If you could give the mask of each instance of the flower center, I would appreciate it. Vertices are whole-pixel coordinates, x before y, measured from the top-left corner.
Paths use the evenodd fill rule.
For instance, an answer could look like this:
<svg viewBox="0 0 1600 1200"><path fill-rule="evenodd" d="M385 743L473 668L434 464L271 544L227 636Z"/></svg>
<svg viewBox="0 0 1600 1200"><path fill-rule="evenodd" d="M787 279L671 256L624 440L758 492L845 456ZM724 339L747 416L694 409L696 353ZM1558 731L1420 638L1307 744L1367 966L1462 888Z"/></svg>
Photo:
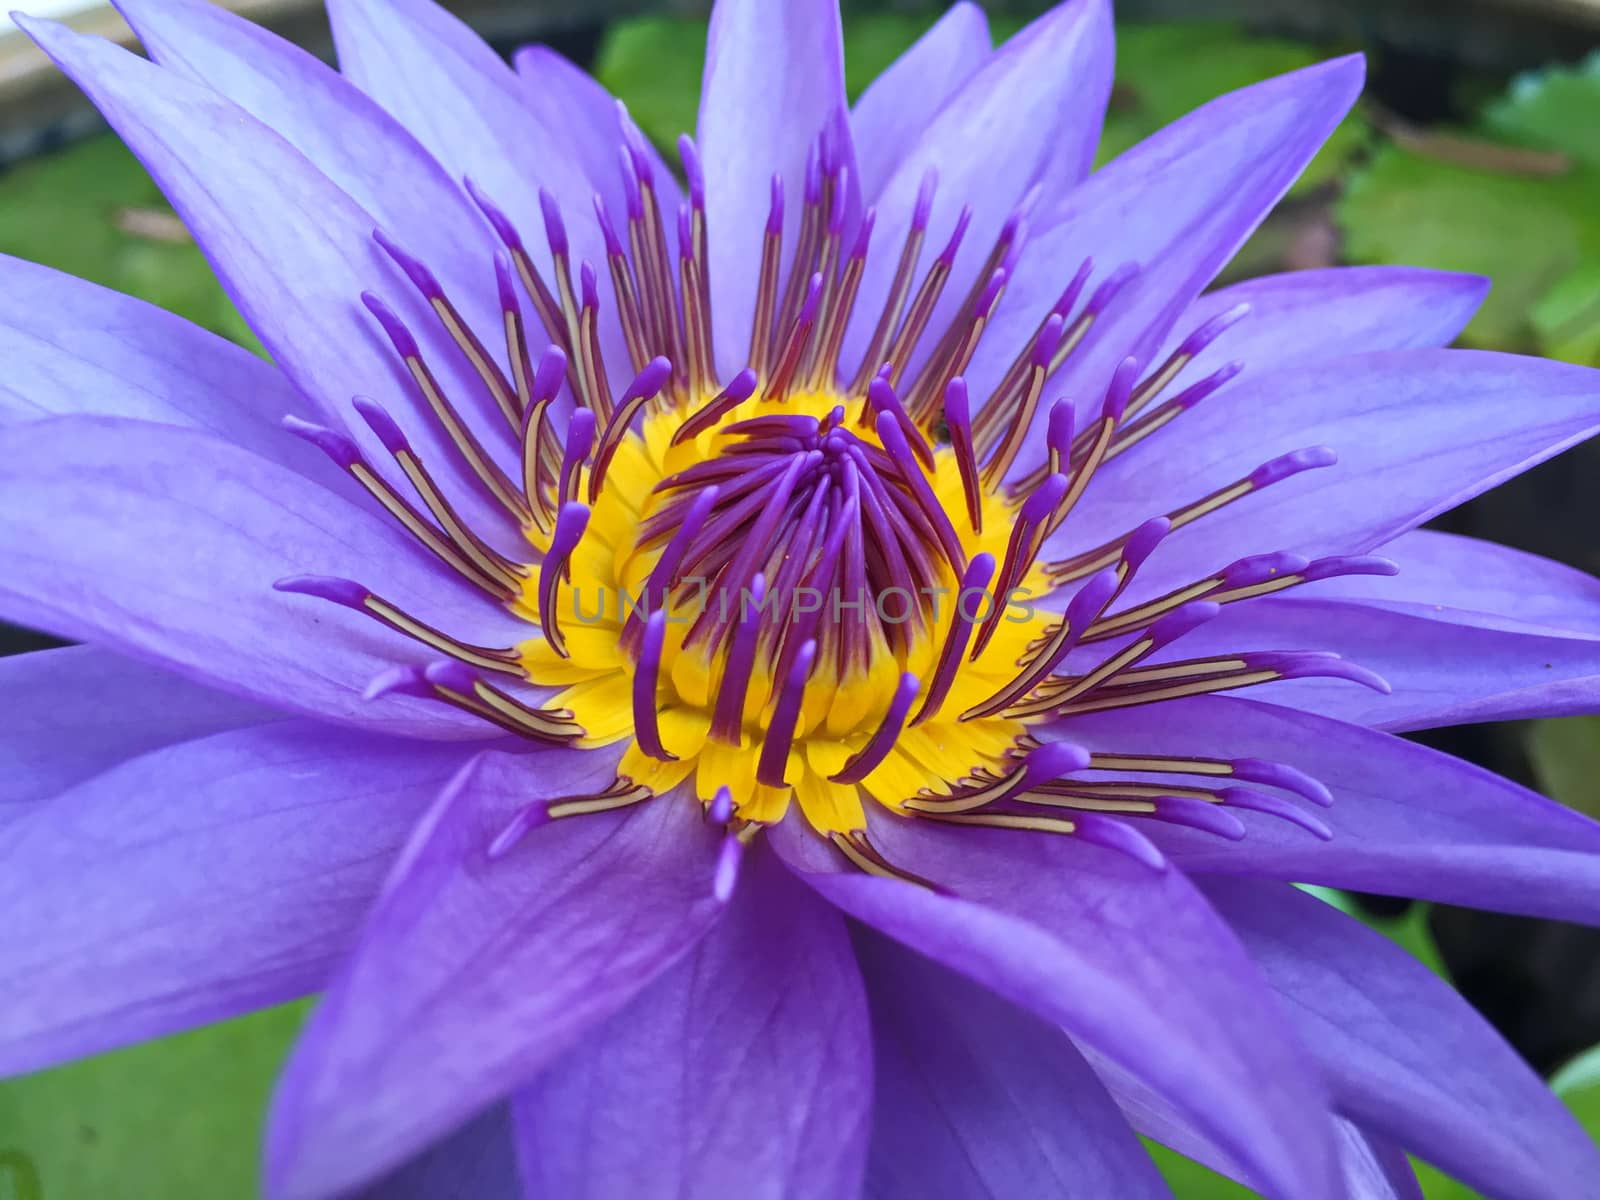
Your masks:
<svg viewBox="0 0 1600 1200"><path fill-rule="evenodd" d="M690 195L678 213L675 268L649 158L637 130L625 125L626 239L597 202L619 335L635 377L618 397L608 384L597 270L581 262L574 288L566 229L551 197L541 196L550 267L542 273L511 220L468 183L504 246L495 263L506 367L485 347L426 266L377 233L444 335L432 345L456 357L505 428L485 428L448 394L406 321L373 293L362 297L403 363L449 458L494 531L465 518L395 420L372 399L353 403L416 500L344 435L289 418L287 427L326 450L438 561L528 623L528 638L505 648L465 642L352 581L300 576L277 584L359 609L443 656L425 666L399 666L372 683L369 696L398 690L453 704L518 735L547 743L621 747L615 783L600 793L531 806L490 848L501 854L537 823L636 803L684 786L728 832L726 863L795 799L809 824L864 870L904 876L872 846L864 798L905 817L1078 835L1159 866L1159 851L1122 817L1142 817L1243 837L1231 807L1272 813L1325 837L1327 829L1279 793L1326 803L1326 789L1281 763L1084 750L1050 735L1075 716L1312 674L1387 686L1333 654L1257 651L1179 659L1167 647L1229 605L1337 574L1393 572L1385 560L1257 553L1134 604L1123 602L1135 575L1166 534L1334 457L1320 446L1280 456L1235 482L1062 559L1045 556L1101 467L1176 421L1240 370L1235 362L1164 395L1199 353L1246 314L1241 306L1200 325L1150 374L1129 358L1081 412L1065 399L1045 406L1046 385L1137 271L1115 269L1084 299L1092 264L1082 265L981 405L970 403L964 376L1024 245L1028 199L1006 224L943 330L930 328L970 222L963 208L945 245L920 272L937 179L926 178L858 367L848 379L840 360L866 264L875 214L854 214L847 173L823 139L810 157L797 242L785 251L783 186L774 178L745 368L722 386L714 364L703 180L691 141L680 142ZM526 304L553 343L535 362L527 342ZM1037 422L1047 430L1033 467L1018 461Z"/></svg>
<svg viewBox="0 0 1600 1200"><path fill-rule="evenodd" d="M619 448L581 540L551 596L555 634L521 647L529 678L573 680L551 703L572 713L594 744L632 738L619 770L656 792L689 780L706 803L726 786L741 819L767 824L781 817L792 794L819 832L846 834L863 829L862 792L890 806L920 791L943 793L977 769L1000 770L1025 725L999 712L967 715L1013 681L1018 658L1052 619L1029 602L1047 587L1036 570L998 599L984 588L1005 551L1016 517L1008 500L986 494L986 533L969 523L955 452L931 447L892 405L872 420L871 401L847 404L828 392L729 403L713 399L687 418L671 409L652 413ZM532 581L527 602L545 619ZM956 643L983 639L970 658ZM876 425L896 422L886 445Z"/></svg>

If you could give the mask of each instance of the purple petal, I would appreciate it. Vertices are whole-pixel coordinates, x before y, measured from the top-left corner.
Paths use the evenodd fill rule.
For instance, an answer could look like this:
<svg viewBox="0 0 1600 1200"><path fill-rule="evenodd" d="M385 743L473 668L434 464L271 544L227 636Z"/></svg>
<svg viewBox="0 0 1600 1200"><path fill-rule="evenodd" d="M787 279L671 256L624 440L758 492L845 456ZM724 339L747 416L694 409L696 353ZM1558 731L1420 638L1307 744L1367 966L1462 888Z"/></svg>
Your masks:
<svg viewBox="0 0 1600 1200"><path fill-rule="evenodd" d="M1221 616L1168 652L1166 657L1201 657L1269 646L1277 650L1332 651L1378 674L1394 688L1388 696L1335 679L1296 679L1274 684L1256 694L1262 699L1340 720L1396 731L1431 728L1468 722L1588 713L1600 708L1600 636L1544 630L1536 626L1496 629L1496 617L1446 606L1457 599L1448 592L1437 593L1440 604L1378 602L1361 599L1324 599L1310 594L1265 598L1225 607Z"/></svg>
<svg viewBox="0 0 1600 1200"><path fill-rule="evenodd" d="M525 1200L518 1172L509 1107L503 1104L494 1106L375 1184L352 1193L354 1200Z"/></svg>
<svg viewBox="0 0 1600 1200"><path fill-rule="evenodd" d="M689 805L664 798L635 808L560 820L544 825L503 856L491 860L487 848L527 806L558 796L598 792L613 778L616 756L590 751L562 752L559 767L506 754L482 754L457 776L413 836L352 952L314 1013L280 1083L268 1136L268 1193L286 1199L334 1194L378 1176L551 1064L585 1032L615 1012L698 941L722 910L710 897L716 839Z"/></svg>
<svg viewBox="0 0 1600 1200"><path fill-rule="evenodd" d="M483 535L515 536L502 511L489 502L423 404L359 298L365 289L378 289L411 326L445 388L472 419L491 405L458 351L438 332L438 322L372 236L378 221L282 137L211 88L151 64L98 38L82 37L57 24L23 18L29 35L82 87L152 174L196 238L233 301L283 372L332 428L344 428L350 396L366 394L405 398L407 435L466 520ZM354 422L351 435L382 463L381 442L360 422ZM493 304L492 263L483 256L479 293ZM384 177L386 188L405 190L416 171ZM472 269L472 255L439 264L442 271ZM419 196L442 196L418 177ZM467 312L473 296L452 294ZM486 329L499 329L498 314Z"/></svg>
<svg viewBox="0 0 1600 1200"><path fill-rule="evenodd" d="M1194 330L1241 305L1249 305L1249 314L1193 357L1162 393L1169 397L1231 362L1242 363L1247 377L1271 370L1380 350L1437 348L1447 345L1461 332L1488 292L1489 281L1481 276L1408 267L1375 266L1301 270L1252 279L1201 295L1182 315L1148 365L1153 369L1166 360ZM1115 460L1104 469L1113 472Z"/></svg>
<svg viewBox="0 0 1600 1200"><path fill-rule="evenodd" d="M1165 1095L1201 1130L1286 1196L1335 1197L1334 1139L1324 1096L1253 967L1227 927L1179 872L1153 870L1122 855L1065 838L943 827L885 817L874 822L873 837L886 857L955 894L854 873L794 821L770 831L775 846L809 883L850 914L1066 1029L1078 1044L1104 1054Z"/></svg>
<svg viewBox="0 0 1600 1200"><path fill-rule="evenodd" d="M785 187L784 247L792 250L799 232L806 161L825 129L846 171L851 197L858 196L860 183L846 113L840 20L837 0L717 0L711 17L697 133L698 147L705 163L710 270L714 309L716 362L725 379L746 364L763 234L769 211L771 177L779 174ZM850 245L851 230L847 224L843 239Z"/></svg>
<svg viewBox="0 0 1600 1200"><path fill-rule="evenodd" d="M1104 1057L1089 1050L1086 1056L1134 1129L1144 1135L1253 1190L1260 1191L1263 1186L1252 1173L1201 1133L1165 1098ZM1424 1200L1405 1154L1365 1133L1345 1119L1336 1119L1339 1165L1343 1178L1345 1200Z"/></svg>
<svg viewBox="0 0 1600 1200"><path fill-rule="evenodd" d="M1073 354L1056 379L1061 392L1080 396L1101 396L1117 365L1130 355L1146 362L1184 311L1292 183L1355 100L1364 75L1360 58L1344 58L1268 80L1215 99L1129 150L1037 216L1035 235L1007 283L1007 294L967 374L977 393L985 394L1051 308L1078 264L1092 257L1102 277L1126 262L1139 265L1139 273L1098 320L1086 345Z"/></svg>
<svg viewBox="0 0 1600 1200"><path fill-rule="evenodd" d="M215 734L132 757L10 821L0 853L0 975L10 981L0 995L0 1075L28 1070L295 998L321 987L350 942L405 834L467 752L461 747L413 745L297 720Z"/></svg>
<svg viewBox="0 0 1600 1200"><path fill-rule="evenodd" d="M872 1048L865 997L844 920L763 852L754 854L727 917L684 958L643 991L629 1005L520 1092L514 1105L526 1194L569 1200L697 1196L759 1198L855 1196L860 1190L872 1098Z"/></svg>
<svg viewBox="0 0 1600 1200"><path fill-rule="evenodd" d="M1320 581L1302 594L1357 599L1402 613L1446 602L1454 609L1475 614L1475 622L1497 628L1534 632L1566 631L1600 637L1600 580L1581 570L1503 545L1474 538L1428 530L1414 530L1384 544L1379 552L1399 564L1399 574L1393 577L1349 576Z"/></svg>
<svg viewBox="0 0 1600 1200"><path fill-rule="evenodd" d="M282 374L250 352L153 305L27 261L0 255L0 358L7 366L0 388L0 425L82 413L118 416L207 430L317 479L332 476L324 457L284 434L279 422L285 414L304 415L305 402Z"/></svg>
<svg viewBox="0 0 1600 1200"><path fill-rule="evenodd" d="M622 214L627 206L618 162L618 147L623 143L617 99L589 74L553 49L542 44L518 48L512 60L521 88L521 95L540 125L563 138L571 160L581 165L594 190L604 198L611 214ZM643 141L634 148L646 155L652 167L652 177L665 214L676 212L681 193L674 174L651 142ZM586 223L592 220L585 209L572 213L572 219Z"/></svg>
<svg viewBox="0 0 1600 1200"><path fill-rule="evenodd" d="M331 0L328 11L342 74L386 109L434 155L452 179L470 178L519 225L537 262L548 265L548 252L534 232L544 228L538 208L540 189L550 192L568 219L575 261L604 262L603 243L595 223L588 218L594 193L615 180L615 148L621 140L613 136L609 172L593 180L569 150L567 135L545 123L526 97L526 88L507 63L458 18L430 0Z"/></svg>
<svg viewBox="0 0 1600 1200"><path fill-rule="evenodd" d="M1248 497L1171 534L1141 572L1141 584L1157 590L1196 578L1246 553L1283 549L1309 555L1365 553L1600 430L1600 371L1542 359L1466 350L1410 350L1368 354L1248 377L1181 416L1175 425L1129 451L1122 472L1092 489L1094 528L1080 527L1074 542L1096 542L1107 528L1133 528L1151 515L1152 505L1182 504L1242 478L1267 459L1299 447L1330 446L1339 458L1331 468L1304 472L1259 498ZM1160 440L1162 453L1147 450Z"/></svg>
<svg viewBox="0 0 1600 1200"><path fill-rule="evenodd" d="M45 800L128 759L165 747L229 730L281 720L282 713L193 684L173 675L94 648L75 646L0 658L0 695L7 697L7 715L0 727L0 824L25 814L31 804Z"/></svg>
<svg viewBox="0 0 1600 1200"><path fill-rule="evenodd" d="M360 694L370 679L399 662L420 660L422 647L357 613L272 590L274 579L303 573L366 578L392 602L431 623L442 621L494 639L525 625L443 577L422 552L375 516L265 460L196 431L111 418L69 416L0 430L0 506L9 516L0 529L0 614L11 620L160 664L189 679L277 708L421 737L482 738L488 727L446 705L401 697L370 704Z"/></svg>
<svg viewBox="0 0 1600 1200"><path fill-rule="evenodd" d="M1284 883L1216 878L1203 885L1207 896L1236 930L1270 985L1284 997L1291 1023L1319 1060L1342 1112L1486 1193L1546 1200L1600 1194L1600 1152L1571 1114L1502 1038L1451 988L1391 941L1327 904Z"/></svg>
<svg viewBox="0 0 1600 1200"><path fill-rule="evenodd" d="M1393 736L1287 708L1224 697L1202 697L1070 719L1057 730L1092 750L1222 757L1249 757L1291 764L1331 789L1334 804L1317 814L1335 833L1326 843L1291 825L1247 811L1238 814L1249 830L1242 842L1227 842L1169 825L1146 831L1175 862L1191 873L1216 873L1315 883L1525 914L1600 923L1600 826L1570 809L1472 765Z"/></svg>
<svg viewBox="0 0 1600 1200"><path fill-rule="evenodd" d="M970 0L959 0L864 90L851 110L850 119L861 175L861 192L866 203L872 203L891 174L942 106L988 57L992 48L987 19L982 9Z"/></svg>
<svg viewBox="0 0 1600 1200"><path fill-rule="evenodd" d="M1093 1200L1171 1196L1162 1179L1096 1075L1062 1032L957 974L866 930L859 930L857 943L873 1009L876 1093L867 1195L888 1200L911 1196L957 1198L1047 1196Z"/></svg>
<svg viewBox="0 0 1600 1200"><path fill-rule="evenodd" d="M1040 17L996 50L941 107L871 202L878 208L878 228L892 236L869 257L843 362L854 366L865 351L890 290L899 257L898 232L909 228L928 171L937 171L938 184L927 234L931 247L944 246L967 208L972 215L957 262L930 325L939 331L953 319L1006 223L1030 188L1039 187L1048 199L1066 193L1083 179L1091 164L1111 86L1114 55L1110 6L1107 0L1069 0ZM1024 262L1034 251L1023 249Z"/></svg>

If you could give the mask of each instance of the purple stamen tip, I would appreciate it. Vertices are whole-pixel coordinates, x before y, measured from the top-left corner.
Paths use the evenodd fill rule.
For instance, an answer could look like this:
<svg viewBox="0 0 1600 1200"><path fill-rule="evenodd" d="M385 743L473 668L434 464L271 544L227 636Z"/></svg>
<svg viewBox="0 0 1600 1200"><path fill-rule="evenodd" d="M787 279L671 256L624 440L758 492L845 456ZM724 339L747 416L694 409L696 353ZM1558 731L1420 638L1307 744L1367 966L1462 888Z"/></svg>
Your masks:
<svg viewBox="0 0 1600 1200"><path fill-rule="evenodd" d="M937 262L946 268L951 267L960 245L971 223L973 211L970 205L964 205L959 214L954 228L944 248L939 254Z"/></svg>
<svg viewBox="0 0 1600 1200"><path fill-rule="evenodd" d="M432 698L433 694L424 676L422 669L413 665L399 665L385 670L370 681L362 692L363 700L370 702L392 694L399 694Z"/></svg>
<svg viewBox="0 0 1600 1200"><path fill-rule="evenodd" d="M695 209L703 210L705 206L705 177L702 163L693 139L687 134L681 134L677 144L685 178L689 184L690 202Z"/></svg>
<svg viewBox="0 0 1600 1200"><path fill-rule="evenodd" d="M1269 461L1250 474L1247 479L1254 487L1261 488L1288 478L1305 470L1333 466L1337 461L1337 455L1330 447L1318 446L1294 451Z"/></svg>
<svg viewBox="0 0 1600 1200"><path fill-rule="evenodd" d="M1208 376L1180 392L1171 402L1175 407L1189 409L1215 392L1238 375L1245 368L1242 361L1231 361Z"/></svg>
<svg viewBox="0 0 1600 1200"><path fill-rule="evenodd" d="M589 261L583 260L580 264L580 301L583 308L590 311L597 311L599 307L598 279L596 270Z"/></svg>
<svg viewBox="0 0 1600 1200"><path fill-rule="evenodd" d="M562 564L582 538L590 516L589 506L578 501L571 501L560 506L550 549L541 565L541 571L549 569L552 563Z"/></svg>
<svg viewBox="0 0 1600 1200"><path fill-rule="evenodd" d="M433 273L417 259L406 252L381 229L373 229L373 238L400 267L417 289L429 300L443 298L443 290Z"/></svg>
<svg viewBox="0 0 1600 1200"><path fill-rule="evenodd" d="M1029 755L1025 763L1020 790L1024 790L1088 767L1090 760L1089 752L1077 744L1064 741L1050 741L1040 746Z"/></svg>
<svg viewBox="0 0 1600 1200"><path fill-rule="evenodd" d="M1060 503L1066 492L1069 482L1065 475L1057 473L1051 475L1030 495L1021 508L1021 519L1030 525L1037 525L1044 521Z"/></svg>
<svg viewBox="0 0 1600 1200"><path fill-rule="evenodd" d="M924 174L920 183L912 219L912 229L916 232L926 231L931 215L931 211L938 184L938 170L931 166Z"/></svg>
<svg viewBox="0 0 1600 1200"><path fill-rule="evenodd" d="M784 188L782 176L775 173L771 176L769 211L765 231L769 235L776 236L782 233L784 206Z"/></svg>
<svg viewBox="0 0 1600 1200"><path fill-rule="evenodd" d="M728 833L721 842L713 873L713 898L719 903L726 903L732 896L736 886L745 845L736 834Z"/></svg>
<svg viewBox="0 0 1600 1200"><path fill-rule="evenodd" d="M1094 261L1091 257L1085 259L1050 312L1065 316L1076 302L1093 270Z"/></svg>
<svg viewBox="0 0 1600 1200"><path fill-rule="evenodd" d="M487 856L492 862L504 858L532 831L549 823L548 804L544 802L537 802L520 810L497 836L491 842L486 851Z"/></svg>
<svg viewBox="0 0 1600 1200"><path fill-rule="evenodd" d="M520 311L515 288L515 279L509 255L503 250L497 250L493 257L496 280L498 300L503 313L514 313Z"/></svg>
<svg viewBox="0 0 1600 1200"><path fill-rule="evenodd" d="M609 257L620 257L625 255L625 251L601 196L596 194L593 201L595 214L603 237L606 252Z"/></svg>
<svg viewBox="0 0 1600 1200"><path fill-rule="evenodd" d="M581 408L574 411L569 421L564 446L565 458L573 462L581 462L587 457L592 447L598 418L592 409Z"/></svg>
<svg viewBox="0 0 1600 1200"><path fill-rule="evenodd" d="M1130 400L1141 369L1138 360L1132 357L1122 359L1114 372L1106 396L1102 416L1115 422L1120 421Z"/></svg>
<svg viewBox="0 0 1600 1200"><path fill-rule="evenodd" d="M813 274L810 278L804 300L797 320L800 326L809 326L814 322L820 302L823 282L823 275L818 272Z"/></svg>
<svg viewBox="0 0 1600 1200"><path fill-rule="evenodd" d="M431 662L424 667L424 677L432 684L465 694L471 694L480 678L478 672L464 663L453 660L446 659Z"/></svg>
<svg viewBox="0 0 1600 1200"><path fill-rule="evenodd" d="M712 824L725 825L732 819L734 811L734 804L731 792L727 786L720 786L707 806L707 818Z"/></svg>
<svg viewBox="0 0 1600 1200"><path fill-rule="evenodd" d="M1308 560L1303 556L1288 552L1275 552L1242 558L1224 568L1220 574L1222 584L1229 588L1246 587L1291 575L1298 575L1308 567Z"/></svg>
<svg viewBox="0 0 1600 1200"><path fill-rule="evenodd" d="M694 255L691 209L687 202L681 202L678 207L676 215L676 228L678 251L680 260L691 260Z"/></svg>
<svg viewBox="0 0 1600 1200"><path fill-rule="evenodd" d="M1246 653L1240 656L1251 670L1271 671L1284 679L1307 678L1336 678L1358 683L1387 696L1392 690L1389 684L1375 673L1330 652L1300 651L1262 651Z"/></svg>
<svg viewBox="0 0 1600 1200"><path fill-rule="evenodd" d="M945 389L944 398L944 410L947 424L958 424L964 427L970 423L970 404L968 388L963 377L955 377L950 380Z"/></svg>
<svg viewBox="0 0 1600 1200"><path fill-rule="evenodd" d="M648 143L623 101L617 101L617 107L619 123L625 149L633 172L644 187L653 187L654 170L648 150Z"/></svg>
<svg viewBox="0 0 1600 1200"><path fill-rule="evenodd" d="M748 398L754 391L759 381L759 375L753 368L747 367L736 374L723 390L723 395L741 401Z"/></svg>
<svg viewBox="0 0 1600 1200"><path fill-rule="evenodd" d="M642 398L647 399L655 396L671 377L673 369L670 360L663 356L657 356L647 364L634 379L622 397L619 407L627 405L631 401Z"/></svg>
<svg viewBox="0 0 1600 1200"><path fill-rule="evenodd" d="M279 579L271 586L277 591L311 596L330 601L352 609L361 609L370 593L367 588L351 580L335 577L311 575L297 575Z"/></svg>
<svg viewBox="0 0 1600 1200"><path fill-rule="evenodd" d="M1119 267L1099 285L1086 308L1087 312L1097 315L1105 310L1122 290L1139 272L1139 267L1132 263L1124 263Z"/></svg>
<svg viewBox="0 0 1600 1200"><path fill-rule="evenodd" d="M974 307L974 317L978 319L988 319L1006 283L1007 271L1002 267L995 270L989 278Z"/></svg>
<svg viewBox="0 0 1600 1200"><path fill-rule="evenodd" d="M814 144L808 156L805 168L803 198L806 205L810 206L820 204L823 185L823 169L821 165L817 146Z"/></svg>
<svg viewBox="0 0 1600 1200"><path fill-rule="evenodd" d="M622 146L617 149L620 160L627 215L630 221L642 220L644 214L643 197L638 177L634 169L634 161L626 146Z"/></svg>
<svg viewBox="0 0 1600 1200"><path fill-rule="evenodd" d="M372 292L363 292L361 298L364 305L377 320L399 355L403 358L419 357L419 349L414 337L393 310Z"/></svg>
<svg viewBox="0 0 1600 1200"><path fill-rule="evenodd" d="M1154 800L1157 809L1153 816L1207 832L1231 841L1241 841L1247 834L1246 826L1223 806L1208 801L1185 797L1159 797Z"/></svg>
<svg viewBox="0 0 1600 1200"><path fill-rule="evenodd" d="M365 396L355 396L352 401L353 406L390 454L397 455L412 450L408 441L390 414L374 400Z"/></svg>
<svg viewBox="0 0 1600 1200"><path fill-rule="evenodd" d="M311 423L292 415L287 415L280 421L284 430L322 450L335 464L347 470L362 460L359 450L351 439L328 428Z"/></svg>
<svg viewBox="0 0 1600 1200"><path fill-rule="evenodd" d="M1065 615L1069 628L1076 633L1081 633L1106 607L1114 597L1121 585L1115 568L1107 567L1091 576L1068 603Z"/></svg>
<svg viewBox="0 0 1600 1200"><path fill-rule="evenodd" d="M1228 788L1218 793L1224 803L1232 807L1257 812L1284 820L1296 825L1324 841L1331 840L1334 831L1318 818L1280 797L1241 788Z"/></svg>
<svg viewBox="0 0 1600 1200"><path fill-rule="evenodd" d="M1046 321L1036 339L1030 357L1030 365L1036 369L1046 369L1051 361L1060 342L1065 325L1065 318L1059 314L1052 314Z"/></svg>
<svg viewBox="0 0 1600 1200"><path fill-rule="evenodd" d="M1094 813L1075 813L1072 818L1075 824L1077 836L1084 842L1117 852L1133 859L1153 871L1164 872L1169 865L1161 851L1142 834L1126 822L1117 818Z"/></svg>
<svg viewBox="0 0 1600 1200"><path fill-rule="evenodd" d="M869 207L863 215L849 258L856 260L864 260L867 255L872 234L875 224L877 212L876 207ZM843 211L842 204L839 211Z"/></svg>
<svg viewBox="0 0 1600 1200"><path fill-rule="evenodd" d="M1232 776L1243 781L1281 788L1322 807L1332 806L1334 796L1324 784L1299 769L1285 764L1250 758L1232 760Z"/></svg>
<svg viewBox="0 0 1600 1200"><path fill-rule="evenodd" d="M1216 617L1221 612L1221 606L1213 602L1203 601L1191 601L1155 621L1148 629L1146 636L1152 643L1152 649L1163 647Z"/></svg>
<svg viewBox="0 0 1600 1200"><path fill-rule="evenodd" d="M470 177L463 178L464 185L469 194L494 229L497 235L509 250L518 251L524 248L520 235L511 221L499 207L495 205Z"/></svg>
<svg viewBox="0 0 1600 1200"><path fill-rule="evenodd" d="M1229 328L1236 324L1251 312L1250 303L1240 303L1208 320L1192 332L1180 345L1176 353L1181 356L1191 357L1197 354Z"/></svg>
<svg viewBox="0 0 1600 1200"><path fill-rule="evenodd" d="M1069 458L1075 427L1075 410L1071 400L1061 399L1052 406L1048 417L1047 436L1047 445L1058 453L1064 459Z"/></svg>
<svg viewBox="0 0 1600 1200"><path fill-rule="evenodd" d="M1400 567L1391 560L1376 556L1334 556L1315 560L1302 571L1306 579L1311 581L1349 575L1392 576L1399 574Z"/></svg>
<svg viewBox="0 0 1600 1200"><path fill-rule="evenodd" d="M564 256L570 251L567 234L556 199L548 189L540 188L538 196L548 242L553 255Z"/></svg>
<svg viewBox="0 0 1600 1200"><path fill-rule="evenodd" d="M1130 572L1137 570L1155 549L1171 528L1171 520L1164 516L1150 519L1137 528L1128 538L1123 550L1122 557Z"/></svg>
<svg viewBox="0 0 1600 1200"><path fill-rule="evenodd" d="M567 364L567 356L560 347L551 344L541 355L536 367L530 389L531 398L534 402L553 398L558 391L565 376Z"/></svg>

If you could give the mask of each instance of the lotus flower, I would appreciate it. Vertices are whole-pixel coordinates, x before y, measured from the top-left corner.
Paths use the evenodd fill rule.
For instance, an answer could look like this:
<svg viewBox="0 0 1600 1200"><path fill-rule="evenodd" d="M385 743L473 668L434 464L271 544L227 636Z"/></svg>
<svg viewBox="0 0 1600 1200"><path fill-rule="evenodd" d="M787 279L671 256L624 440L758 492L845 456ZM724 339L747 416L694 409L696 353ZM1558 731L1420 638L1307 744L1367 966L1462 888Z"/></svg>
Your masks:
<svg viewBox="0 0 1600 1200"><path fill-rule="evenodd" d="M1301 271L1201 293L1355 101L1363 65L1346 57L1220 97L1090 175L1113 66L1111 14L1103 0L1069 0L993 50L979 9L959 3L850 107L834 0L720 0L713 15L698 130L674 174L603 88L543 47L505 63L430 0L333 0L340 71L199 0L122 0L153 62L41 20L22 22L154 174L271 357L270 365L166 314L18 260L4 263L0 615L84 643L8 660L0 1066L13 1073L321 992L279 1086L266 1140L267 1194L292 1200L343 1195L1144 1197L1166 1194L1137 1129L1276 1197L1415 1196L1406 1150L1501 1198L1600 1195L1600 1158L1555 1098L1454 992L1382 938L1294 884L1311 882L1582 921L1600 917L1600 827L1391 730L1594 709L1600 668L1600 584L1554 563L1417 526L1600 427L1600 376L1576 366L1446 349L1485 292L1482 279L1407 269Z"/></svg>

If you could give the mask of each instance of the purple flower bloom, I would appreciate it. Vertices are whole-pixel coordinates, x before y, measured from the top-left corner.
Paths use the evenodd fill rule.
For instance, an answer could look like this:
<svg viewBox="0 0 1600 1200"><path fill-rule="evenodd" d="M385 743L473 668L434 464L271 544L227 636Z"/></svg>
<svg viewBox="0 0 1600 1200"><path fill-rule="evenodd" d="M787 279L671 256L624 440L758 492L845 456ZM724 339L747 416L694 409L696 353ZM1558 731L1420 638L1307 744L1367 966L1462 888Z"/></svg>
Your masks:
<svg viewBox="0 0 1600 1200"><path fill-rule="evenodd" d="M1600 583L1560 566L1417 526L1600 428L1598 376L1565 364L1445 349L1483 295L1483 280L1408 269L1305 271L1200 294L1355 100L1362 64L1343 58L1219 98L1088 176L1112 73L1111 13L1101 0L1070 0L994 51L978 8L960 3L848 109L834 0L719 0L696 141L681 144L685 189L601 88L542 47L507 66L430 0L334 0L341 73L199 0L123 0L153 63L43 21L24 27L89 94L166 190L276 365L138 303L16 260L2 264L0 615L88 643L0 662L10 705L0 797L0 1070L22 1071L317 991L324 993L279 1088L268 1138L268 1193L510 1196L1164 1195L1136 1128L1276 1197L1415 1196L1403 1148L1503 1198L1596 1196L1600 1159L1556 1100L1458 996L1389 943L1288 882L1322 883L1554 917L1600 921L1600 827L1523 789L1383 731L1594 709L1600 681Z"/></svg>

